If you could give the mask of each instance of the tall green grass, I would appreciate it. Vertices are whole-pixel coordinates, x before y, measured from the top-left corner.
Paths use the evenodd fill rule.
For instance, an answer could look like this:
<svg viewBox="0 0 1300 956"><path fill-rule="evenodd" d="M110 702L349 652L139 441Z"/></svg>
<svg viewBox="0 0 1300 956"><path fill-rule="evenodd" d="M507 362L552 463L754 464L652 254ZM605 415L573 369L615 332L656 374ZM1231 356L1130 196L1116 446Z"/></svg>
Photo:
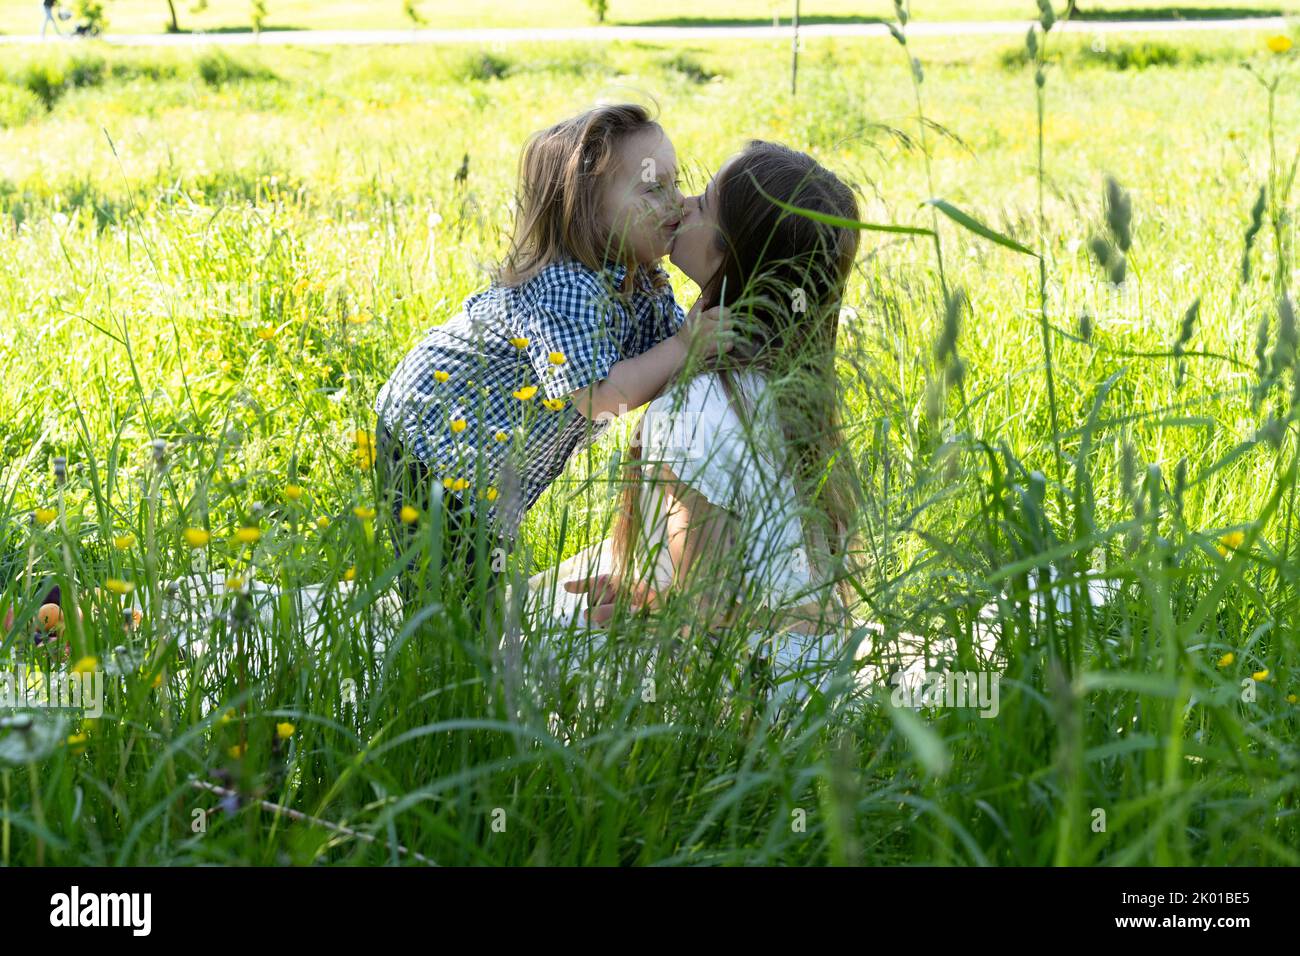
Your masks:
<svg viewBox="0 0 1300 956"><path fill-rule="evenodd" d="M1296 864L1296 747L1294 319L1289 316L1293 86L1265 90L1232 63L1247 59L1267 82L1291 63L1255 39L1199 41L1215 55L1134 73L1056 70L1041 31L1024 72L1004 70L1001 43L906 43L922 67L909 77L893 49L809 42L796 104L778 83L786 49L715 43L676 57L634 47L508 50L484 73L463 53L304 53L234 59L217 84L186 56L105 51L97 82L48 84L61 92L0 138L0 300L11 334L0 345L2 601L18 613L2 652L43 666L93 657L109 674L104 717L58 724L39 713L0 728L0 858L6 863L585 863ZM712 647L667 653L694 596L647 620L625 620L600 652L569 637L548 671L525 621L447 601L447 580L386 636L373 602L392 583L385 508L364 441L371 398L409 343L456 308L502 248L516 153L527 132L607 92L652 88L696 185L750 134L806 148L859 185L865 220L934 227L935 240L867 235L842 329L850 447L862 471L868 570L853 582L889 638L872 649L883 660L901 632L956 644L956 669L1001 671L1001 712L891 709L887 685L862 707L815 695L804 709L780 706L747 669L743 627ZM529 518L513 575L520 578L602 538L614 506L604 482L626 427L579 457ZM58 644L29 645L39 576L58 581L83 615ZM318 642L293 604L256 607L257 583L330 588ZM23 77L75 75L66 59L23 53L5 88L31 90ZM169 605L169 583L198 572L216 575L210 603ZM981 659L976 614L994 601L997 655ZM1099 608L1083 599L1089 579L1117 580L1119 595ZM205 659L176 650L194 637L214 648Z"/></svg>

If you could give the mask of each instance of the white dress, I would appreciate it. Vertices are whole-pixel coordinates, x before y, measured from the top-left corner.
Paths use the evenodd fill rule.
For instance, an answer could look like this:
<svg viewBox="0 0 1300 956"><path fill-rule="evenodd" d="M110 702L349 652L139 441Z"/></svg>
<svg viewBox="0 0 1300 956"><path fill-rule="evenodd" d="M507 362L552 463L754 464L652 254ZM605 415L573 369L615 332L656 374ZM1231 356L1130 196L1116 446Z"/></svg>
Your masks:
<svg viewBox="0 0 1300 956"><path fill-rule="evenodd" d="M641 485L639 498L642 526L634 561L635 577L665 590L673 581L673 565L665 543L666 509L662 482L654 479L660 465L714 506L729 512L737 524L739 572L749 601L775 612L796 607L829 606L829 589L819 585L810 561L801 509L782 459L784 441L762 376L755 371L732 373L742 414L738 413L719 376L709 372L661 396L648 406L641 428ZM607 539L530 578L526 603L535 636L584 633L595 647L603 643L603 630L587 620L586 594L566 592L562 583L609 573L614 565L611 540ZM828 627L821 634L804 634L788 630L755 631L749 635L748 652L767 659L778 695L790 692L803 699L810 686L826 687L849 650L851 636Z"/></svg>

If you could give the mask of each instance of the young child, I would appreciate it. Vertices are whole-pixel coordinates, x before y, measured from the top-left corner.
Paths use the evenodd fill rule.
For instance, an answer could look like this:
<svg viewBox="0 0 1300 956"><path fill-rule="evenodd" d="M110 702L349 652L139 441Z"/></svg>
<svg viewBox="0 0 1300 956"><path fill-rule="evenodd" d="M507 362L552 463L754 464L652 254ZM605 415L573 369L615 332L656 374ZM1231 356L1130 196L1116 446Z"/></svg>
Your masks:
<svg viewBox="0 0 1300 956"><path fill-rule="evenodd" d="M689 354L702 357L725 348L720 308L684 315L658 262L669 250L682 214L675 150L662 129L640 105L598 106L532 136L521 158L516 224L509 250L489 288L467 298L459 315L432 330L400 363L376 398L378 460L390 473L398 556L408 551L417 532L412 518L425 513L434 481L443 487L448 536L441 547L445 562L467 560L471 568L483 565L490 554L503 555L516 535L523 514L562 471L575 448L599 435L613 417L646 404L683 368ZM486 541L487 555L472 546Z"/></svg>

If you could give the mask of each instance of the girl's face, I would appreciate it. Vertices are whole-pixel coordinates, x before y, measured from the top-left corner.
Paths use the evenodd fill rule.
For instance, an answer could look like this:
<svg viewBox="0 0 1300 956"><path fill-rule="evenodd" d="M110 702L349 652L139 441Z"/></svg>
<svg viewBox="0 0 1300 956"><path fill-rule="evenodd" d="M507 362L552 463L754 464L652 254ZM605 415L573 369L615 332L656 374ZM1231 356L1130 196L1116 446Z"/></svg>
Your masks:
<svg viewBox="0 0 1300 956"><path fill-rule="evenodd" d="M678 171L675 151L669 139L657 126L624 137L614 148L616 162L603 187L601 202L604 222L611 237L611 250L622 261L636 264L651 263L666 255L674 233L681 219L683 200L677 181Z"/></svg>
<svg viewBox="0 0 1300 956"><path fill-rule="evenodd" d="M702 193L685 201L684 213L669 249L670 261L698 285L702 286L713 277L722 264L723 236L718 224L719 182L723 180L723 174L733 160L729 160L718 171Z"/></svg>

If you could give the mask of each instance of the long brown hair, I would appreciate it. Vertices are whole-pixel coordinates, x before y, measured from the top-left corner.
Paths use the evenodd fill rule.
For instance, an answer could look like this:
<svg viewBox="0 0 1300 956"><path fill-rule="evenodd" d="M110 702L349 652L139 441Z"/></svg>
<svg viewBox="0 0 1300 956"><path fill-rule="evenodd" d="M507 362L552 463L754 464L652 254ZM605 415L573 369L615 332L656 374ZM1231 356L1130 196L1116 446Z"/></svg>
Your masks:
<svg viewBox="0 0 1300 956"><path fill-rule="evenodd" d="M752 368L762 373L769 389L779 393L773 404L785 439L786 461L800 499L818 519L818 548L826 558L843 560L852 543L858 484L843 445L835 355L840 304L858 249L858 231L829 225L781 209L767 197L810 210L847 219L859 218L854 192L810 156L780 144L754 140L714 180L722 264L701 290L700 305L704 309L726 304L738 332L735 346L715 363L715 370L742 422L747 419L731 372ZM620 575L632 566L636 535L640 534L639 497L641 483L639 422L629 452L629 473L614 531L615 564ZM846 607L853 603L848 587L838 588Z"/></svg>
<svg viewBox="0 0 1300 956"><path fill-rule="evenodd" d="M508 252L497 270L496 280L507 286L521 285L551 263L570 257L598 272L602 269L617 237L609 236L601 221L601 178L610 172L616 162L614 148L621 138L648 129L662 129L646 108L635 103L599 106L533 134L521 154L516 202L516 221Z"/></svg>

